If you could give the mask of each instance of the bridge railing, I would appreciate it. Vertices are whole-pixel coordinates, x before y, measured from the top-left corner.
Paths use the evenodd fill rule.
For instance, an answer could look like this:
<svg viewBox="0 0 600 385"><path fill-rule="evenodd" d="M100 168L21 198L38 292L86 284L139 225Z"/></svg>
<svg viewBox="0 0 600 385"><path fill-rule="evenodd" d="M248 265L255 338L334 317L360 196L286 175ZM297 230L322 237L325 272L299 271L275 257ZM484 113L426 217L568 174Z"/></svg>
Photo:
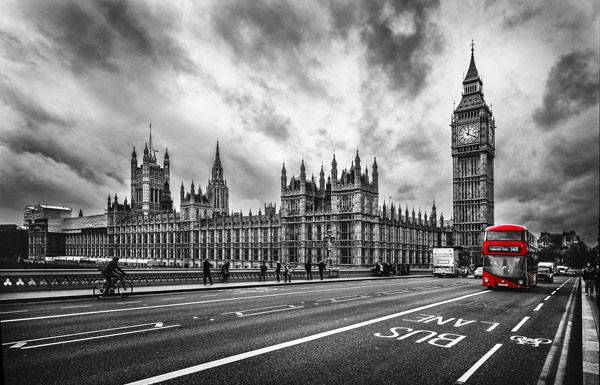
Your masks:
<svg viewBox="0 0 600 385"><path fill-rule="evenodd" d="M11 292L18 291L92 288L97 281L101 279L100 271L96 269L7 269L0 271L0 292ZM147 286L193 284L203 283L203 274L202 269L183 269L124 269L134 286ZM259 281L260 269L230 269L229 282L252 281ZM339 269L338 277L375 277L376 275L372 269ZM292 273L292 280L305 279L306 275L305 269L295 269ZM220 269L211 269L211 275L214 282L223 282L223 277ZM272 281L276 279L276 275L273 269L269 269L266 274L266 280ZM312 273L313 279L319 279L319 271L313 268ZM327 279L330 275L327 269L324 274ZM283 281L283 268L280 277Z"/></svg>

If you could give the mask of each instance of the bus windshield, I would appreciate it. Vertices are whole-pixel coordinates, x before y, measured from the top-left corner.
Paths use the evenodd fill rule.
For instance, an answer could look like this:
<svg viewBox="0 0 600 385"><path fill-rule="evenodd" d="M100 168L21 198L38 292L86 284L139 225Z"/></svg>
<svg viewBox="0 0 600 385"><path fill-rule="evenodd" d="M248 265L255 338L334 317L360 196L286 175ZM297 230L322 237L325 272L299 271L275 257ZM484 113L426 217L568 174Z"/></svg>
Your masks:
<svg viewBox="0 0 600 385"><path fill-rule="evenodd" d="M526 272L526 258L522 257L513 257L494 255L483 255L483 266L485 271L499 277L503 277L507 278L511 277L516 278L521 278Z"/></svg>
<svg viewBox="0 0 600 385"><path fill-rule="evenodd" d="M523 231L507 230L503 230L499 231L486 231L486 240L508 240L523 241Z"/></svg>

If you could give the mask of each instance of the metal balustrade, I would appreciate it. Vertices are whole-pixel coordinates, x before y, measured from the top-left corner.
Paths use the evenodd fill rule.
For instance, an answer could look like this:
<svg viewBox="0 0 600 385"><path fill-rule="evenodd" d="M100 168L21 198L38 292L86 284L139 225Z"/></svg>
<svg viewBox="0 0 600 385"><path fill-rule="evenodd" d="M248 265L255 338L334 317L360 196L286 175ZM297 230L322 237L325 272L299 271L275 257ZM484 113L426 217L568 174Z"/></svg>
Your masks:
<svg viewBox="0 0 600 385"><path fill-rule="evenodd" d="M0 271L0 292L9 292L18 291L92 288L97 280L101 279L100 271L96 269L7 269ZM202 269L124 269L134 286L151 286L181 284L194 284L203 283L203 274ZM260 269L230 269L229 281L258 281L260 276ZM372 269L339 269L339 277L365 277L376 276ZM306 273L304 269L295 269L292 273L292 280L301 280L306 278ZM211 274L214 282L224 282L220 269L212 269ZM266 280L273 282L276 278L275 270L271 269L266 272ZM319 279L318 269L312 269L313 279ZM284 277L282 268L279 278L283 281ZM324 276L329 277L327 269Z"/></svg>

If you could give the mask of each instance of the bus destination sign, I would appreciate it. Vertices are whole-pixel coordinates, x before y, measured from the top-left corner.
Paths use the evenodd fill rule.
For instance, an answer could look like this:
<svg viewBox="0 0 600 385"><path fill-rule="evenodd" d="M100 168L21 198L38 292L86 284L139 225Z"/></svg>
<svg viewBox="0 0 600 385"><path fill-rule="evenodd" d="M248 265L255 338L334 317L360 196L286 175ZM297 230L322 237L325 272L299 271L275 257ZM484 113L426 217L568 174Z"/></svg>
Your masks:
<svg viewBox="0 0 600 385"><path fill-rule="evenodd" d="M499 252L514 253L518 253L522 250L520 246L510 246L492 245L488 245L488 252Z"/></svg>

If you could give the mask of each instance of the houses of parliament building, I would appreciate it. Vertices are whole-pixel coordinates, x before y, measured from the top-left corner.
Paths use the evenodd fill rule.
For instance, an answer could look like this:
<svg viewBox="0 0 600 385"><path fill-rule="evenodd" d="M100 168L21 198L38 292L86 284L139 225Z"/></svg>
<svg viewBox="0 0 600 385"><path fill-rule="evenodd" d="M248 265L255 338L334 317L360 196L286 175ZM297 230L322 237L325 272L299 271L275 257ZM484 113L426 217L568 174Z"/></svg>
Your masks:
<svg viewBox="0 0 600 385"><path fill-rule="evenodd" d="M203 259L208 258L218 266L229 260L235 268L257 267L261 261L280 261L298 264L323 260L341 267L367 267L379 262L401 263L429 267L433 247L462 246L476 248L483 227L493 224L493 170L495 121L483 98L482 82L476 70L472 48L471 62L463 86L462 101L454 111L450 126L452 135L454 224L438 215L434 201L429 212L403 210L392 203L379 205L379 172L376 158L369 167L364 165L357 151L349 168L339 168L334 154L327 178L322 165L317 179L308 177L303 160L298 175L290 177L284 164L281 170L279 210L276 204L267 204L255 213L232 213L229 208L229 188L226 181L218 141L209 181L204 191L191 182L188 189L181 183L179 212L173 205L170 175L172 167L167 149L161 165L156 157L151 134L140 161L134 147L130 164L130 201L109 195L104 214L86 216L80 211L78 216L71 216L71 208L43 205L27 206L24 211L24 224L29 228L29 259L40 259L51 257L78 257L101 261L117 256L126 264L177 267L200 267Z"/></svg>
<svg viewBox="0 0 600 385"><path fill-rule="evenodd" d="M161 166L156 158L150 139L144 150L140 165L134 148L131 159L131 200L120 201L117 195L107 197L105 214L72 217L70 208L37 204L25 209L24 220L29 229L29 258L38 259L49 257L77 257L100 261L117 255L124 263L134 265L184 266L199 267L203 259L207 258L219 265L229 260L237 268L257 267L261 261L273 262L277 260L297 264L322 260L346 267L372 266L376 261L429 265L432 247L452 244L452 230L441 214L438 219L434 202L430 214L404 211L392 204L379 207L378 166L374 159L369 177L368 167L363 169L358 151L350 168L339 171L334 155L331 165L331 172L327 180L322 166L318 180L307 178L303 160L299 176L289 178L284 164L281 173L281 200L279 211L274 203L267 204L256 213L233 213L229 211L229 188L226 182L218 142L209 181L205 191L191 183L188 190L182 182L180 189L180 209L174 211L170 185L170 160L167 150Z"/></svg>

